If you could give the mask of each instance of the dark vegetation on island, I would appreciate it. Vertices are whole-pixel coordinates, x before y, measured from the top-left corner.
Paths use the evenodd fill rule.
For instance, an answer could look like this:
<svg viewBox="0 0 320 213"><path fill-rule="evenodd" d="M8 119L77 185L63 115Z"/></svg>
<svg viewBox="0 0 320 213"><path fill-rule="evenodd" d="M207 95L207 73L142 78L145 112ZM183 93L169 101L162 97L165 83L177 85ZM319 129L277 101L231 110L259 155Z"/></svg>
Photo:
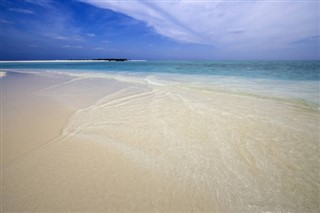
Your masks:
<svg viewBox="0 0 320 213"><path fill-rule="evenodd" d="M122 58L99 58L95 59L67 59L73 61L81 60L85 60L92 61L92 60L97 61L128 61L128 59Z"/></svg>

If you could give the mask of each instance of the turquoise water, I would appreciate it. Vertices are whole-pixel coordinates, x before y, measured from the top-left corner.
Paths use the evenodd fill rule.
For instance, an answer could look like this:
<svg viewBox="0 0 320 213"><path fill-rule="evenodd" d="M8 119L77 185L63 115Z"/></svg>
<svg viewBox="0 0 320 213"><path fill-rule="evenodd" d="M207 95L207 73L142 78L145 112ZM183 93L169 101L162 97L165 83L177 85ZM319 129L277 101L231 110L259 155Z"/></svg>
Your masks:
<svg viewBox="0 0 320 213"><path fill-rule="evenodd" d="M0 64L2 69L36 70L40 72L57 72L75 76L88 78L95 77L111 77L121 81L142 82L152 85L164 86L169 85L180 85L187 84L190 86L212 91L241 95L258 96L264 98L281 100L292 101L314 106L319 109L320 103L320 61L129 61L125 62L3 62Z"/></svg>
<svg viewBox="0 0 320 213"><path fill-rule="evenodd" d="M127 62L64 62L34 63L30 62L24 63L1 63L1 68L16 69L50 69L89 70L103 72L111 72L109 71L124 72L163 73L189 74L218 76L230 76L250 78L272 79L285 80L320 81L320 61L129 61Z"/></svg>

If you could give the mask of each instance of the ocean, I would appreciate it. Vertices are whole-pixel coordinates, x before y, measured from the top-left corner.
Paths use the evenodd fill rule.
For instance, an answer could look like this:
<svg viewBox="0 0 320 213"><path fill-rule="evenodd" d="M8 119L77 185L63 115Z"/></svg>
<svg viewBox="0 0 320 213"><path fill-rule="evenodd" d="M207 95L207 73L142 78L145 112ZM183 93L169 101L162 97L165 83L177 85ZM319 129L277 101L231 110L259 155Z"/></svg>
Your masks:
<svg viewBox="0 0 320 213"><path fill-rule="evenodd" d="M98 62L35 62L37 63L29 62L18 62L1 63L1 68L6 69L14 68L15 69L47 69L52 70L56 69L73 70L88 70L100 72L107 72L114 71L118 72L149 73L164 73L185 74L219 76L229 76L238 77L257 78L279 80L295 80L300 81L304 80L313 81L320 81L320 61L138 61L116 62Z"/></svg>

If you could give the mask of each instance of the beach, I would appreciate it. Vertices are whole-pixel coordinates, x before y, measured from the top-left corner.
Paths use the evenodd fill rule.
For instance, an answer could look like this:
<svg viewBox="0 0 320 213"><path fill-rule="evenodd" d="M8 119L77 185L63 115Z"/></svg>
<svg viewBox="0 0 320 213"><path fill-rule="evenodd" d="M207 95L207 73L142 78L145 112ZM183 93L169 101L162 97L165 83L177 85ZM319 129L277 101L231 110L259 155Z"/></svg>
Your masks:
<svg viewBox="0 0 320 213"><path fill-rule="evenodd" d="M1 5L0 28L0 213L49 213L144 212L185 213L189 212L246 213L268 212L277 213L320 213L320 37L319 0L261 0L230 1L158 0L2 0Z"/></svg>
<svg viewBox="0 0 320 213"><path fill-rule="evenodd" d="M230 76L207 76L170 73L97 72L85 71L34 69L4 69L6 75L1 74L2 102L2 207L4 212L65 212L69 211L94 212L131 212L135 211L152 212L189 212L193 211L224 212L319 212L320 181L319 176L319 91L318 82L304 80L296 81L249 79ZM296 90L297 84L301 90Z"/></svg>

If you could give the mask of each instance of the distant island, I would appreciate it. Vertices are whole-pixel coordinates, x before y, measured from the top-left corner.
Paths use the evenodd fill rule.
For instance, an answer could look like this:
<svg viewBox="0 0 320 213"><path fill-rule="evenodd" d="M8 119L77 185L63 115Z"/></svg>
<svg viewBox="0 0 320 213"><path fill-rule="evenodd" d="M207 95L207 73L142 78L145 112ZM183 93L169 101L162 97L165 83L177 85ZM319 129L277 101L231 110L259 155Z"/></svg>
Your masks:
<svg viewBox="0 0 320 213"><path fill-rule="evenodd" d="M91 60L98 61L128 61L128 59L122 58L99 58L95 59L68 59L68 61L80 61L78 60L85 61L93 61Z"/></svg>
<svg viewBox="0 0 320 213"><path fill-rule="evenodd" d="M74 59L56 60L28 60L4 61L0 60L0 63L43 63L60 62L92 62L96 61L113 62L120 62L129 61L129 59L121 58L99 58L95 59ZM143 60L134 60L137 61L145 61Z"/></svg>

